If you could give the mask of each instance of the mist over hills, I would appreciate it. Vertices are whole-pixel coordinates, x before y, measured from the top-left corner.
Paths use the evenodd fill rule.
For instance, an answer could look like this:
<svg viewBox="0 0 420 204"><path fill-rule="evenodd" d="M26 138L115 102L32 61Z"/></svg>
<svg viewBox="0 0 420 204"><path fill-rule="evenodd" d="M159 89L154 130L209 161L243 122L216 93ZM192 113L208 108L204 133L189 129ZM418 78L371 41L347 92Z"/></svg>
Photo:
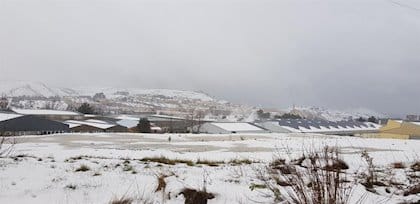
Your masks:
<svg viewBox="0 0 420 204"><path fill-rule="evenodd" d="M83 103L89 103L94 105L102 114L136 114L146 112L152 112L160 114L166 114L187 117L198 113L208 119L214 120L235 121L251 121L259 119L255 112L262 107L255 107L247 105L233 103L219 99L203 92L182 90L160 89L118 88L95 88L91 87L83 88L73 88L53 87L43 83L37 82L15 81L0 81L0 94L8 98L10 102L11 107L31 109L44 109L73 110ZM306 118L315 119L323 119L333 121L352 119L361 117L366 118L373 116L382 118L388 115L366 109L348 110L344 111L308 106L298 106L293 108L281 109L274 109L266 110L273 116L291 112Z"/></svg>

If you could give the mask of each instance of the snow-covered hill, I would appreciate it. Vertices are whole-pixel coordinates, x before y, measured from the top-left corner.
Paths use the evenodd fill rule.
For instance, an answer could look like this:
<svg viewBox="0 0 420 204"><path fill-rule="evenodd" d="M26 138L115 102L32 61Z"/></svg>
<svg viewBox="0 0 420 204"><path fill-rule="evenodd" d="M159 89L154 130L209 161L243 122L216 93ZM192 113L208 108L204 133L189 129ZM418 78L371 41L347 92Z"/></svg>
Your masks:
<svg viewBox="0 0 420 204"><path fill-rule="evenodd" d="M192 112L201 111L207 120L244 121L251 122L258 119L256 112L258 109L245 105L235 104L222 100L215 99L207 94L200 92L164 89L106 88L94 88L90 87L80 88L65 88L51 87L45 84L36 82L12 81L0 81L0 96L6 96L13 99L11 104L13 107L42 109L43 108L63 110L74 108L85 102L95 105L105 113L110 113L114 114L123 113L154 112L183 116L190 116ZM306 118L318 118L333 121L346 120L351 118L355 119L360 117L367 118L371 116L382 118L387 116L368 109L361 109L341 111L315 107L306 107L302 106L278 111L271 114L272 116L279 115L290 112L300 115ZM99 93L103 93L105 97L99 98L93 97Z"/></svg>
<svg viewBox="0 0 420 204"><path fill-rule="evenodd" d="M17 81L0 81L0 96L7 96L11 101L10 107L24 108L70 110L75 108L86 102L91 104L106 114L131 114L145 112L154 112L158 113L182 116L191 116L191 114L201 114L210 119L233 118L240 120L246 117L251 113L253 108L248 106L230 103L226 101L216 99L205 93L192 91L163 89L113 88L94 88L90 87L78 88L65 88L51 87L42 83Z"/></svg>
<svg viewBox="0 0 420 204"><path fill-rule="evenodd" d="M135 89L133 88L129 89L107 88L93 88L89 87L79 88L65 88L51 87L43 83L37 82L13 81L0 81L0 95L4 95L10 97L28 96L29 97L52 97L59 96L57 97L74 96L92 96L98 93L104 93L108 97L112 97L120 95L138 95L161 96L171 98L181 98L194 100L211 101L215 99L206 94L201 92L187 91L181 90L159 89Z"/></svg>
<svg viewBox="0 0 420 204"><path fill-rule="evenodd" d="M52 88L42 83L36 82L14 81L0 81L0 94L3 95L10 97L28 96L33 97L46 97L63 96L72 94L71 90L55 88Z"/></svg>
<svg viewBox="0 0 420 204"><path fill-rule="evenodd" d="M368 118L372 116L376 117L377 118L384 118L389 117L385 114L376 112L376 111L371 110L364 108L355 109L351 110L333 110L324 108L314 107L299 106L299 107L290 108L285 111L290 112L299 115L306 118L312 118L323 119L331 121L336 121L352 119L356 119L361 117L364 118Z"/></svg>
<svg viewBox="0 0 420 204"><path fill-rule="evenodd" d="M188 91L182 90L160 89L147 89L125 88L121 89L115 88L78 88L74 90L79 94L76 95L83 95L92 96L98 93L104 93L108 97L115 97L131 95L137 95L158 96L172 98L188 99L193 100L209 101L216 100L207 94L200 92Z"/></svg>

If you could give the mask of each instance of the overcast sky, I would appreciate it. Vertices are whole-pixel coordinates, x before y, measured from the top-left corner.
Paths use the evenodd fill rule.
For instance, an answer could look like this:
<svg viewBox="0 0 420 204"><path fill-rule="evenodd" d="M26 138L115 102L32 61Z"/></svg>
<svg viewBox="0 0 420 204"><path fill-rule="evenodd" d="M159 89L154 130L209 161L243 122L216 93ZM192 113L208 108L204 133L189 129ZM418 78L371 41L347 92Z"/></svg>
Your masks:
<svg viewBox="0 0 420 204"><path fill-rule="evenodd" d="M287 107L293 104L343 109L364 107L390 114L420 113L420 2L416 0L222 0L149 0L0 0L0 79L40 81L55 86L102 86L201 90L219 98L241 103L271 107Z"/></svg>

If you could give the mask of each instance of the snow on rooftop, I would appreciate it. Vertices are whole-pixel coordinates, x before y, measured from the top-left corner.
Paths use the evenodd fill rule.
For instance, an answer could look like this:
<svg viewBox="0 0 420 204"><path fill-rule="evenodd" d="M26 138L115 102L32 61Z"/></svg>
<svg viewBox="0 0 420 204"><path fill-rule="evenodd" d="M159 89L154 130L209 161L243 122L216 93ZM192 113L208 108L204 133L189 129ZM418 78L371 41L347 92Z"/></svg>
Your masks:
<svg viewBox="0 0 420 204"><path fill-rule="evenodd" d="M81 124L71 123L69 123L65 122L65 124L69 125L69 128L73 128L81 126Z"/></svg>
<svg viewBox="0 0 420 204"><path fill-rule="evenodd" d="M40 109L11 109L15 112L19 114L26 115L71 115L73 116L80 115L80 113L69 111L52 110Z"/></svg>
<svg viewBox="0 0 420 204"><path fill-rule="evenodd" d="M139 121L140 120L132 120L128 119L125 119L117 121L117 125L118 124L125 127L130 128L136 127L138 125Z"/></svg>
<svg viewBox="0 0 420 204"><path fill-rule="evenodd" d="M279 126L291 132L296 133L301 131L298 129L292 128L294 127L284 126Z"/></svg>
<svg viewBox="0 0 420 204"><path fill-rule="evenodd" d="M100 120L93 119L84 120L87 122L97 123L104 124L108 124L108 122Z"/></svg>
<svg viewBox="0 0 420 204"><path fill-rule="evenodd" d="M252 125L248 123L210 123L218 127L228 131L259 131L264 130L256 126Z"/></svg>
<svg viewBox="0 0 420 204"><path fill-rule="evenodd" d="M125 115L121 115L117 117L116 118L116 119L123 120L134 120L139 121L140 119L141 118Z"/></svg>
<svg viewBox="0 0 420 204"><path fill-rule="evenodd" d="M411 122L412 124L419 125L420 127L420 122Z"/></svg>
<svg viewBox="0 0 420 204"><path fill-rule="evenodd" d="M4 121L20 117L23 115L16 114L4 113L0 113L0 121Z"/></svg>
<svg viewBox="0 0 420 204"><path fill-rule="evenodd" d="M94 127L102 129L107 129L115 126L117 125L106 123L106 122L104 123L100 122L102 123L95 122L83 121L69 120L68 120L63 123L70 125L68 126L71 126L76 127L81 125L85 125Z"/></svg>
<svg viewBox="0 0 420 204"><path fill-rule="evenodd" d="M153 116L149 116L153 118L154 117L158 118L173 119L185 120L185 118L173 116L165 115L151 115Z"/></svg>
<svg viewBox="0 0 420 204"><path fill-rule="evenodd" d="M340 124L335 122L328 122L316 121L304 120L307 122L303 122L301 121L298 120L294 121L286 121L282 123L283 124L278 123L281 127L291 131L293 132L316 133L336 132L339 131L371 131L378 130L381 126L377 124L367 122L365 123L344 123ZM319 124L319 126L315 125L315 126L311 124Z"/></svg>

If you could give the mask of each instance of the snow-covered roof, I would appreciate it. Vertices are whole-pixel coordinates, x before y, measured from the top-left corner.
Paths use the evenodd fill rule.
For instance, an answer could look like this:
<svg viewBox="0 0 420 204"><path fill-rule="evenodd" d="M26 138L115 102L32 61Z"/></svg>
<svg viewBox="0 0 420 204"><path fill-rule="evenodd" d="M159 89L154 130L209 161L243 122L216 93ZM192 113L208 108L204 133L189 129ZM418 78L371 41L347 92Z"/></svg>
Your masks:
<svg viewBox="0 0 420 204"><path fill-rule="evenodd" d="M139 121L141 119L138 117L131 116L125 115L122 115L115 117L116 119L123 120L135 120Z"/></svg>
<svg viewBox="0 0 420 204"><path fill-rule="evenodd" d="M70 125L69 126L71 127L69 128L76 127L81 125L85 125L95 127L101 129L108 129L113 127L117 125L113 124L110 124L104 121L101 121L97 120L97 122L87 121L80 121L72 120L68 120L63 123Z"/></svg>
<svg viewBox="0 0 420 204"><path fill-rule="evenodd" d="M216 122L212 123L211 124L216 126L222 129L229 131L261 131L264 130L254 125L247 123L243 123L239 122L235 123L214 123Z"/></svg>
<svg viewBox="0 0 420 204"><path fill-rule="evenodd" d="M185 120L185 118L173 116L165 115L152 115L148 117L149 119L152 118L158 118L169 119L184 120Z"/></svg>
<svg viewBox="0 0 420 204"><path fill-rule="evenodd" d="M116 123L120 125L128 128L132 128L137 126L139 122L139 120L134 120L126 119L122 119L124 120L120 120L116 122Z"/></svg>
<svg viewBox="0 0 420 204"><path fill-rule="evenodd" d="M108 124L108 122L100 120L94 119L87 119L89 120L85 120L85 122L97 123L104 124Z"/></svg>
<svg viewBox="0 0 420 204"><path fill-rule="evenodd" d="M20 117L23 115L18 114L4 113L0 113L0 121L4 121Z"/></svg>
<svg viewBox="0 0 420 204"><path fill-rule="evenodd" d="M152 125L151 130L158 131L162 131L162 128L161 127L153 126Z"/></svg>
<svg viewBox="0 0 420 204"><path fill-rule="evenodd" d="M69 125L69 128L73 128L81 126L83 124L79 124L73 123L65 122L65 124Z"/></svg>
<svg viewBox="0 0 420 204"><path fill-rule="evenodd" d="M412 124L419 125L420 127L420 122L411 122Z"/></svg>
<svg viewBox="0 0 420 204"><path fill-rule="evenodd" d="M26 115L65 115L74 116L81 115L80 113L69 111L50 110L43 109L11 109L15 112L19 114Z"/></svg>
<svg viewBox="0 0 420 204"><path fill-rule="evenodd" d="M281 127L288 130L293 132L314 133L342 132L363 131L377 131L381 127L380 125L368 122L349 121L339 121L335 122L323 120L298 119L297 119L280 119L282 120L277 120L277 124Z"/></svg>

